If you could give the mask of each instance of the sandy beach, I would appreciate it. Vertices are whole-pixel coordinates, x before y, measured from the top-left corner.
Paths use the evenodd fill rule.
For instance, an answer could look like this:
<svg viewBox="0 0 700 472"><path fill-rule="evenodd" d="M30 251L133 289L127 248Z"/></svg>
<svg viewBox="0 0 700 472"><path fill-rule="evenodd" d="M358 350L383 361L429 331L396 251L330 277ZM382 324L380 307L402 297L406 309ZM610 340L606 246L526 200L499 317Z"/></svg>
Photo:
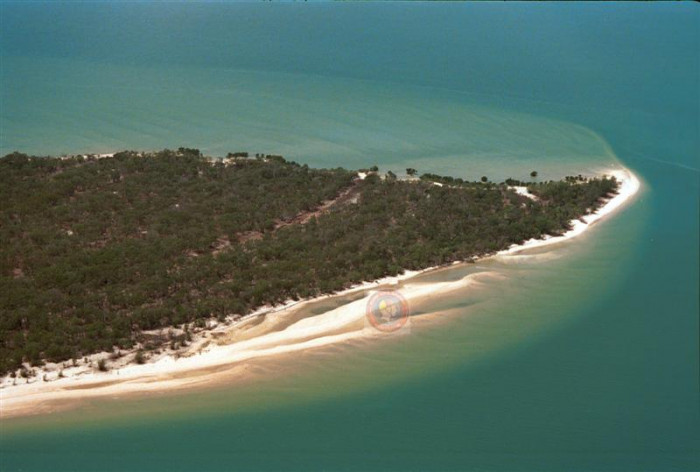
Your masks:
<svg viewBox="0 0 700 472"><path fill-rule="evenodd" d="M366 308L368 299L379 290L387 290L401 282L400 292L410 305L439 294L447 294L464 288L483 274L475 274L452 282L422 283L411 281L414 276L436 269L429 268L358 285L342 292L311 300L291 301L281 306L262 308L230 325L221 325L196 337L191 345L177 357L168 353L156 356L144 364L124 363L104 372L86 366L61 369L64 376L59 378L58 366L36 370L40 373L32 380L15 380L4 378L0 387L0 417L4 418L49 412L68 403L89 397L110 396L140 392L163 391L191 387L215 381L218 373L205 370L218 366L243 364L248 360L290 353L347 341L353 339L387 336L367 323ZM619 192L596 212L572 223L572 229L560 236L529 240L488 257L506 258L530 249L561 243L581 235L595 224L630 202L641 186L639 179L628 169L620 168L600 173L615 176L620 182ZM309 303L352 294L358 296L348 303L314 316L295 319L294 314ZM108 353L89 356L93 361L104 358Z"/></svg>

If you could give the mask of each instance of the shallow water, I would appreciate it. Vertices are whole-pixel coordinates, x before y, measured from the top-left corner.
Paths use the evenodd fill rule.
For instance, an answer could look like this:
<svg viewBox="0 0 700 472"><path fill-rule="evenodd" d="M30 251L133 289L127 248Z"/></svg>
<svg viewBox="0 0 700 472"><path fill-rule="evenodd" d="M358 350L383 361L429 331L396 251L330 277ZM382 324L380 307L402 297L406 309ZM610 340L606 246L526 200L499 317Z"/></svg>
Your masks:
<svg viewBox="0 0 700 472"><path fill-rule="evenodd" d="M278 153L317 166L365 167L374 164L399 172L408 167L465 177L520 178L537 169L542 179L595 171L621 161L645 181L634 203L577 239L521 257L484 261L423 276L425 281L452 280L478 269L501 274L457 294L415 307L409 335L351 342L251 364L245 382L232 373L230 383L184 395L93 400L77 409L44 417L3 421L0 448L2 470L118 469L260 469L695 470L699 468L698 351L698 8L694 5L517 5L509 9L499 4L385 5L67 4L2 4L0 150L39 153L106 152L124 148L198 147L213 155L238 150Z"/></svg>
<svg viewBox="0 0 700 472"><path fill-rule="evenodd" d="M447 90L332 77L284 73L174 67L119 66L71 60L32 60L10 58L7 63L12 74L3 81L7 122L4 128L10 138L3 146L3 154L17 148L39 154L114 151L124 149L159 149L187 144L200 147L207 155L221 156L236 150L275 153L315 166L357 168L379 164L400 174L410 165L422 171L448 174L476 180L487 172L492 179L527 178L537 166L545 179L595 170L615 159L604 140L582 126L534 115L473 104L465 95ZM51 90L47 95L21 93L28 86L35 90ZM41 74L47 68L53 71L52 75ZM45 117L47 110L52 110L50 120Z"/></svg>

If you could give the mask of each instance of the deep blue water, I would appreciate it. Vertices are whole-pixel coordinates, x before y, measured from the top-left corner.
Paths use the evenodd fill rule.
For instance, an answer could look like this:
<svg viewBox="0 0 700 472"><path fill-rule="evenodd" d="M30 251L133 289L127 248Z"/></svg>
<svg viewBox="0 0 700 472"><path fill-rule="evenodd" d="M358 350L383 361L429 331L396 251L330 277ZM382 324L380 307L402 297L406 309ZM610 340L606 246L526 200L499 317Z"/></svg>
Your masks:
<svg viewBox="0 0 700 472"><path fill-rule="evenodd" d="M339 351L332 360L303 360L313 375L265 384L253 392L263 398L255 408L236 408L238 391L182 398L183 409L172 416L127 415L97 424L88 410L31 423L3 422L0 443L0 467L4 470L253 470L700 470L700 430L698 341L700 122L700 12L693 3L595 4L427 4L25 3L1 2L0 11L0 150L36 153L104 152L125 148L199 147L213 154L240 149L279 152L310 164L357 167L375 163L398 170L414 164L421 170L506 177L536 167L545 175L597 168L618 159L645 180L644 190L634 204L598 229L572 253L532 271L527 291L508 281L499 300L483 308L498 327L457 317L452 324L401 345L372 350L390 365L401 351L412 374L385 383L365 360L343 368L342 357L361 358L359 347ZM463 341L495 334L516 339L475 363ZM513 335L536 322L543 334ZM192 405L216 400L212 411Z"/></svg>

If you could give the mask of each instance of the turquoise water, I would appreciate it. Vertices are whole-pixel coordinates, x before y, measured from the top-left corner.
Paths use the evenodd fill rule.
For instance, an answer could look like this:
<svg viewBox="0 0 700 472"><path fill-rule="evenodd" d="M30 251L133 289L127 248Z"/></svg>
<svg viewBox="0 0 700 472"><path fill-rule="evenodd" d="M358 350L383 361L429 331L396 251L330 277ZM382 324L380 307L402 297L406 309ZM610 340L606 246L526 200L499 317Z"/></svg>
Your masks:
<svg viewBox="0 0 700 472"><path fill-rule="evenodd" d="M406 166L467 177L520 177L536 168L544 178L597 170L621 162L642 177L645 186L635 203L582 238L533 258L481 262L477 268L447 270L429 277L448 280L472 270L494 270L504 277L414 309L438 314L412 324L411 335L379 342L354 342L300 354L291 361L270 360L253 364L254 378L184 395L91 401L80 408L46 417L2 422L0 466L3 470L343 469L378 470L700 470L700 411L698 405L698 257L700 12L695 4L387 4L286 4L0 3L0 8L0 150L39 153L106 152L124 148L197 147L214 155L236 150L276 152L313 165L359 167L375 164L401 172Z"/></svg>

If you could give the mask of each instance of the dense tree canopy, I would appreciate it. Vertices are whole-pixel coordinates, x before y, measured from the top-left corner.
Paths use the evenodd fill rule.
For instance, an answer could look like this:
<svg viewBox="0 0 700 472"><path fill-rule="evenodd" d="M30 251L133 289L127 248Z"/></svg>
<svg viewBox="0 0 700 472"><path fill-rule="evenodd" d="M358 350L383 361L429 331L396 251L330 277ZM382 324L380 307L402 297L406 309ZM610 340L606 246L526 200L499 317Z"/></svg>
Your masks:
<svg viewBox="0 0 700 472"><path fill-rule="evenodd" d="M196 148L145 154L124 151L111 158L75 157L62 159L31 157L16 153L0 158L0 366L0 373L16 369L24 362L61 361L102 350L131 347L142 340L144 330L247 313L261 306L340 290L358 282L484 255L533 237L564 232L572 220L596 208L616 187L615 180L570 178L565 181L527 184L537 201L515 193L505 184L469 182L448 177L424 175L420 181L404 181L371 173L363 181L345 169L312 169L271 155L247 159L247 153L235 153L225 160L204 159Z"/></svg>

